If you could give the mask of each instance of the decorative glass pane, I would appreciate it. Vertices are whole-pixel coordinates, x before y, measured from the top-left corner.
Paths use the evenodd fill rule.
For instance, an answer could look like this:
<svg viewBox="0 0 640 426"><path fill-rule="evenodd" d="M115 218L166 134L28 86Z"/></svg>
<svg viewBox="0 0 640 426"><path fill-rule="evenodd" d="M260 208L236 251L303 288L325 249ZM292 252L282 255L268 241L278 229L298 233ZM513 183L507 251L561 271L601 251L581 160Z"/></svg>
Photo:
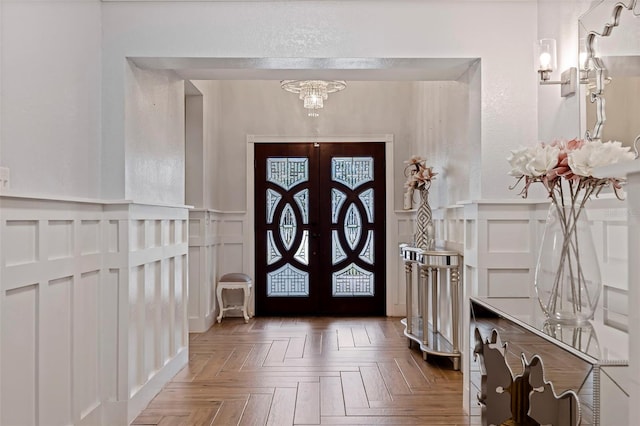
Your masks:
<svg viewBox="0 0 640 426"><path fill-rule="evenodd" d="M302 235L302 239L299 247L294 256L295 259L305 265L308 265L309 261L308 252L308 230L304 230Z"/></svg>
<svg viewBox="0 0 640 426"><path fill-rule="evenodd" d="M374 213L373 215L374 207L374 194L373 189L370 188L359 195L360 200L363 202L367 214L368 222L373 224L374 218Z"/></svg>
<svg viewBox="0 0 640 426"><path fill-rule="evenodd" d="M336 189L332 187L332 223L337 223L340 210L343 204L347 197L343 192Z"/></svg>
<svg viewBox="0 0 640 426"><path fill-rule="evenodd" d="M339 182L352 189L354 189L362 184L373 180L373 157L333 157L331 164L332 180Z"/></svg>
<svg viewBox="0 0 640 426"><path fill-rule="evenodd" d="M282 199L281 195L275 191L271 189L267 189L266 194L267 221L267 224L271 224L273 220L273 215L278 203Z"/></svg>
<svg viewBox="0 0 640 426"><path fill-rule="evenodd" d="M295 236L297 226L295 216L293 209L290 204L287 203L284 208L282 214L280 218L280 225L279 223L281 241L287 250L291 249Z"/></svg>
<svg viewBox="0 0 640 426"><path fill-rule="evenodd" d="M267 159L267 181L272 182L287 190L300 183L308 180L308 158L286 158L272 157Z"/></svg>
<svg viewBox="0 0 640 426"><path fill-rule="evenodd" d="M281 254L277 248L274 239L273 233L270 229L267 232L267 264L270 265L277 262L282 258Z"/></svg>
<svg viewBox="0 0 640 426"><path fill-rule="evenodd" d="M309 209L308 196L308 189L304 189L294 195L294 198L299 207L302 214L303 220L303 224L308 224Z"/></svg>
<svg viewBox="0 0 640 426"><path fill-rule="evenodd" d="M341 271L335 272L332 275L332 295L335 297L374 296L374 276L373 272L367 271L352 263Z"/></svg>
<svg viewBox="0 0 640 426"><path fill-rule="evenodd" d="M296 268L288 264L287 264L276 270L267 274L267 297L284 297L299 296L303 297L309 295L309 277L307 273Z"/></svg>
<svg viewBox="0 0 640 426"><path fill-rule="evenodd" d="M348 208L345 221L344 228L345 236L348 243L352 250L354 250L360 239L362 230L362 220L359 212L353 203L351 203Z"/></svg>
<svg viewBox="0 0 640 426"><path fill-rule="evenodd" d="M332 264L335 265L341 261L347 258L347 256L344 251L340 243L338 234L338 230L332 230Z"/></svg>
<svg viewBox="0 0 640 426"><path fill-rule="evenodd" d="M365 246L361 252L359 256L362 260L372 265L374 261L374 232L371 230L368 231L367 240Z"/></svg>

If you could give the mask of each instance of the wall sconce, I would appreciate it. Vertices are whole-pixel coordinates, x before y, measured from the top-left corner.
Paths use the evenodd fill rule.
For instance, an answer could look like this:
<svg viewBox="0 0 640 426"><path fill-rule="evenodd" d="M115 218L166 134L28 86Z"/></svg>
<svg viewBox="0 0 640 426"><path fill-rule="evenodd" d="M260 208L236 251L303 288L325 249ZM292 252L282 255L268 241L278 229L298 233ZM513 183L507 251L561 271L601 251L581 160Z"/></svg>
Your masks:
<svg viewBox="0 0 640 426"><path fill-rule="evenodd" d="M538 41L538 70L541 85L550 85L561 84L561 97L567 97L575 94L577 81L577 67L572 67L562 72L560 81L550 81L551 73L557 68L556 49L556 41L553 39L542 39Z"/></svg>
<svg viewBox="0 0 640 426"><path fill-rule="evenodd" d="M585 38L581 38L579 41L579 61L580 83L584 82L588 79L589 73L589 65L590 63L589 58L589 54L587 48L587 42Z"/></svg>

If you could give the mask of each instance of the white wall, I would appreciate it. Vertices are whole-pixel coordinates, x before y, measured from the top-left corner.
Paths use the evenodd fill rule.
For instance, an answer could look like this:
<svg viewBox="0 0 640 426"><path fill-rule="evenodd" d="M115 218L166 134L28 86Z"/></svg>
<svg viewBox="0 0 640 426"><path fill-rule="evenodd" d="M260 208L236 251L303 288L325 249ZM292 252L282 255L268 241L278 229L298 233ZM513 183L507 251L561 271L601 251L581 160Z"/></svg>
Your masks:
<svg viewBox="0 0 640 426"><path fill-rule="evenodd" d="M558 37L561 68L573 64L577 17L586 10L588 1L568 2L561 1L467 2L428 2L420 5L410 1L380 2L313 2L288 3L198 2L105 2L87 0L36 2L8 1L2 2L2 62L0 66L0 84L3 89L0 109L0 165L11 168L11 184L15 191L94 197L100 193L100 173L102 164L102 196L109 199L125 197L124 95L126 55L188 56L305 57L482 57L482 179L474 179L479 189L472 197L512 196L501 182L505 152L517 142L561 136L570 137L579 133L575 99L560 99L557 87L536 87L532 50L532 41L543 36ZM536 90L540 96L538 127L535 122ZM103 10L104 41L101 37L101 5ZM358 19L366 8L368 20ZM104 112L100 108L101 94L104 98ZM100 93L101 72L105 83ZM484 31L497 27L501 31ZM101 147L100 136L106 138Z"/></svg>
<svg viewBox="0 0 640 426"><path fill-rule="evenodd" d="M579 39L578 34L578 18L588 10L591 0L584 0L566 1L555 0L551 1L540 1L538 5L538 39L547 38L557 39L557 58L558 70L552 74L551 80L560 80L560 73L568 68L578 66ZM584 131L580 127L580 109L579 104L585 100L580 97L578 92L572 96L564 98L560 96L560 85L538 86L538 116L539 124L537 140L525 141L529 144L534 143L538 140L549 141L560 138L571 139L577 137L584 137ZM533 67L531 78L539 79Z"/></svg>
<svg viewBox="0 0 640 426"><path fill-rule="evenodd" d="M184 204L185 195L185 113L185 94L183 81L173 71L142 70L128 62L126 78L125 129L125 198L129 200L179 205Z"/></svg>
<svg viewBox="0 0 640 426"><path fill-rule="evenodd" d="M418 98L417 118L418 134L417 139L422 147L419 152L424 154L426 151L427 164L433 166L438 174L431 187L430 196L430 205L435 208L451 205L459 201L470 199L473 187L470 171L480 169L480 140L469 136L480 134L479 126L470 128L470 110L469 85L465 82L455 82L420 82L418 86L419 93Z"/></svg>
<svg viewBox="0 0 640 426"><path fill-rule="evenodd" d="M220 204L227 210L246 210L246 174L244 167L247 147L246 140L247 134L292 137L338 136L382 134L394 134L394 155L396 159L395 188L401 188L405 179L401 165L407 152L411 152L407 147L415 141L415 113L413 107L416 85L411 82L368 82L356 81L350 82L344 91L330 95L319 117L308 117L298 96L281 90L279 81L223 81L221 85L221 101L224 106L221 112L221 131L218 149L218 155L225 160L220 162L218 178L227 190L221 190L219 196ZM395 205L401 208L403 195L400 190L395 196Z"/></svg>
<svg viewBox="0 0 640 426"><path fill-rule="evenodd" d="M105 109L104 118L111 126L104 134L103 157L106 173L116 172L124 154L121 148L123 137L121 106L124 102L123 93L117 89L122 86L123 62L127 56L190 57L318 57L337 58L360 57L462 57L482 59L481 172L479 197L512 197L504 181L507 168L504 159L514 142L537 139L536 83L533 68L532 45L537 36L537 5L535 1L493 2L429 2L399 1L389 2L367 1L307 1L302 2L174 2L105 2L103 8ZM224 177L233 185L228 192L235 194L243 190L244 170L240 167ZM236 208L238 202L220 199L224 208ZM118 180L105 180L106 192L111 192ZM220 152L234 162L238 152ZM361 19L366 11L367 20Z"/></svg>
<svg viewBox="0 0 640 426"><path fill-rule="evenodd" d="M12 192L88 197L96 197L100 192L101 34L101 4L100 0L64 1L53 0L44 2L20 1L2 1L0 50L2 54L0 77L2 96L0 100L0 166L10 168L11 180L10 184Z"/></svg>
<svg viewBox="0 0 640 426"><path fill-rule="evenodd" d="M221 134L222 124L222 112L225 108L221 92L221 81L193 81L194 85L203 93L203 115L204 119L203 128L203 160L205 165L203 174L204 184L202 191L203 203L202 207L209 209L219 209L220 203L219 194L223 192L226 185L219 185L216 183L226 182L226 177L220 172L219 164L224 163L225 159L219 154L220 146L224 141Z"/></svg>
<svg viewBox="0 0 640 426"><path fill-rule="evenodd" d="M204 121L203 95L193 95L185 96L185 204L200 208L205 204L203 198L205 183L204 177L207 166L204 155L203 131Z"/></svg>

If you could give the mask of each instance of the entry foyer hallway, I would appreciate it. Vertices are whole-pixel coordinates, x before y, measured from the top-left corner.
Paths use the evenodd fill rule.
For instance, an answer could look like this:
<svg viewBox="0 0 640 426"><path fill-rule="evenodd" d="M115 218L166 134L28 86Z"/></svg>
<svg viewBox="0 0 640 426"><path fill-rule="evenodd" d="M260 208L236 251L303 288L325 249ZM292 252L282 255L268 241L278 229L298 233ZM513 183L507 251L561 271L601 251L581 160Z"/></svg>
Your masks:
<svg viewBox="0 0 640 426"><path fill-rule="evenodd" d="M462 374L452 370L448 360L431 359L424 363L420 351L409 349L399 318L254 318L246 325L241 318L227 318L204 333L189 335L189 364L173 378L134 421L135 425L325 425L468 425L469 419L462 410Z"/></svg>

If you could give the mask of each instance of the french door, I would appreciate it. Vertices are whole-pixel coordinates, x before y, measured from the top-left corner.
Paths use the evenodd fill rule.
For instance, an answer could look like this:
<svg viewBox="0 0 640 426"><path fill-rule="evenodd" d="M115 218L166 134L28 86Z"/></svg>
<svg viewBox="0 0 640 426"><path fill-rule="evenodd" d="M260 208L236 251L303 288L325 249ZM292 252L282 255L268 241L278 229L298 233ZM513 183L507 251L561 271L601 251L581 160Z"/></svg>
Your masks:
<svg viewBox="0 0 640 426"><path fill-rule="evenodd" d="M256 311L257 315L385 315L385 147L382 143L333 143L255 144L255 243L256 275L255 279Z"/></svg>

